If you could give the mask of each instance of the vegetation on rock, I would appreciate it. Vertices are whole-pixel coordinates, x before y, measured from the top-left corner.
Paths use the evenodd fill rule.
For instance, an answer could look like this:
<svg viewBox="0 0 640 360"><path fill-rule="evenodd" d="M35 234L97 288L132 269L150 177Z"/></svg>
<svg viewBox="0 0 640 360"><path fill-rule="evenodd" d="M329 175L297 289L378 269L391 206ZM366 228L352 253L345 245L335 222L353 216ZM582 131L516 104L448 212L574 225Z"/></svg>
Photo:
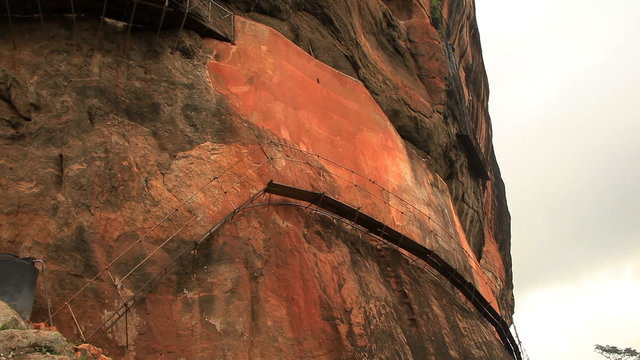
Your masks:
<svg viewBox="0 0 640 360"><path fill-rule="evenodd" d="M440 29L442 21L442 5L441 0L431 0L430 3L430 12L432 25L437 29Z"/></svg>
<svg viewBox="0 0 640 360"><path fill-rule="evenodd" d="M595 351L604 357L608 359L615 360L640 360L640 352L634 349L629 347L622 349L615 346L605 345L601 345L595 344Z"/></svg>

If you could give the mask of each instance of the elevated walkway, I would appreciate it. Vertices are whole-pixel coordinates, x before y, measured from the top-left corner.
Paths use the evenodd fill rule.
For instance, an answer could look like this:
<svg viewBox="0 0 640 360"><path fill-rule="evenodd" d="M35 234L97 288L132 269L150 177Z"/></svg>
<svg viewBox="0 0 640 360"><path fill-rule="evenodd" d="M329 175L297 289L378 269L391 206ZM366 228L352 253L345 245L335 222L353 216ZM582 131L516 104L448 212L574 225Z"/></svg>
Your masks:
<svg viewBox="0 0 640 360"><path fill-rule="evenodd" d="M3 21L7 19L11 22L21 18L36 18L45 19L50 17L67 15L74 18L78 16L94 16L121 21L131 26L142 27L159 31L163 29L187 28L205 37L210 37L225 41L233 42L234 24L233 14L228 10L214 1L210 0L5 0L0 6L0 15Z"/></svg>
<svg viewBox="0 0 640 360"><path fill-rule="evenodd" d="M479 290L477 283L486 290L489 285L479 265L473 256L460 247L440 246L453 239L453 235L446 233L445 228L415 207L375 183L357 183L356 176L370 182L367 178L318 155L309 153L290 145L270 141L258 145L220 173L210 177L207 183L196 190L176 208L109 262L92 278L57 309L53 316L59 321L66 313L75 325L75 335L87 340L108 332L122 317L126 320L130 309L145 298L165 275L172 272L180 260L192 253L198 245L219 231L240 212L255 206L269 206L270 202L255 204L255 200L263 194L269 194L305 203L304 208L341 219L364 232L393 246L404 255L408 254L424 264L424 268L432 269L462 294L473 308L495 329L506 350L517 360L522 360L518 343L509 330L509 326L500 314L495 299L486 298L491 294ZM199 212L183 211L190 202L206 192L215 194L208 201L220 206L216 213L220 220L198 237L186 232L204 217L205 209ZM309 174L310 169L317 171L320 178L330 178L345 184L342 189L351 189L340 194L349 200L339 200L327 184L326 192L308 189L319 187L307 176L295 177L301 184L293 185L270 181L262 188L254 181L296 174ZM91 316L91 312L77 313L76 300L93 293L105 294L102 304L96 303L109 315L98 324L86 318ZM430 232L435 234L439 231L445 235L436 235L434 247L409 235ZM247 162L256 165L249 171L243 170L240 174L233 168ZM413 227L402 226L401 223L422 226L432 224L434 228L423 228L416 233ZM348 201L357 203L365 198L377 203L360 206L350 205ZM155 230L171 235L162 239L153 236ZM105 293L105 284L111 284L112 294ZM240 197L247 199L238 204L233 198ZM234 197L229 189L239 189L244 184ZM374 188L380 189L382 195L373 194ZM468 257L462 264L459 260L461 255ZM412 221L410 217L425 217ZM316 162L309 160L315 156ZM346 179L350 174L353 180ZM171 224L169 228L162 227Z"/></svg>
<svg viewBox="0 0 640 360"><path fill-rule="evenodd" d="M288 185L273 182L269 182L263 191L269 193L306 202L328 211L340 217L348 220L364 228L372 235L381 238L425 262L434 269L462 293L473 305L478 311L495 329L509 353L513 355L515 359L521 360L518 345L509 330L509 326L500 315L475 287L472 283L468 282L463 276L436 253L403 234L389 227L385 224L353 207L328 196L324 193L315 192Z"/></svg>

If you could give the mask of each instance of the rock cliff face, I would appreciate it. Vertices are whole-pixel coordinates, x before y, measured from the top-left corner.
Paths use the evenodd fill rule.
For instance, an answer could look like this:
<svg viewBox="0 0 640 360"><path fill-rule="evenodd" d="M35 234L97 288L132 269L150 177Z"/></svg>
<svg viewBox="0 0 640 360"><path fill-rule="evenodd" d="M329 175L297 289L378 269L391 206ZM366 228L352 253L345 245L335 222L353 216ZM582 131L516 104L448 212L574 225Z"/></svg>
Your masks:
<svg viewBox="0 0 640 360"><path fill-rule="evenodd" d="M291 0L263 0L259 1L229 1L228 5L244 15L274 28L322 62L361 81L410 148L415 149L428 159L434 172L447 182L458 214L474 252L480 258L490 253L500 258L506 268L510 269L510 218L506 204L504 188L491 143L491 125L488 110L488 85L483 63L474 2L470 0L442 1L428 0L326 1L321 4ZM502 298L507 308L512 308L511 273L509 269ZM470 135L476 145L471 149L460 142L460 134Z"/></svg>
<svg viewBox="0 0 640 360"><path fill-rule="evenodd" d="M67 336L88 337L127 299L148 283L153 284L109 331L97 331L91 340L117 358L406 359L510 359L493 326L444 278L402 252L331 217L275 196L259 198L192 250L190 246L228 213L272 180L329 194L436 250L470 282L508 322L512 314L509 221L502 182L493 153L487 103L488 95L472 1L445 1L438 5L423 1L305 1L261 0L227 2L237 14L235 44L200 37L193 32L131 30L117 23L87 18L13 22L17 50L4 30L0 50L0 190L0 251L43 258L47 264L56 324ZM45 320L45 300L37 297L33 319ZM175 264L166 274L160 271L167 264ZM180 253L188 254L176 262L170 261Z"/></svg>

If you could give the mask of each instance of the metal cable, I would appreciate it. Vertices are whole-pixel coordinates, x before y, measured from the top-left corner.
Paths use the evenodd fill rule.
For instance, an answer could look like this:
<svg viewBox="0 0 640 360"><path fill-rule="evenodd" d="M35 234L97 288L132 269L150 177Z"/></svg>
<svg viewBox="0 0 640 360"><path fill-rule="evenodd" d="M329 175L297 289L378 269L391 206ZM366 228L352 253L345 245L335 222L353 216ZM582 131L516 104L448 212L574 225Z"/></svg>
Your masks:
<svg viewBox="0 0 640 360"><path fill-rule="evenodd" d="M204 189L219 178L225 175L232 169L254 153L260 149L255 147L252 151L250 151L242 158L233 163L221 172L209 179L209 181L195 191L185 200L181 202L181 204L165 215L163 219L153 225L152 228L147 231L120 253L112 260L107 265L88 281L78 290L66 300L67 303L72 301L88 287L92 284L104 273L106 269L111 267L115 263L123 256L129 252L134 246L138 244L154 231L161 225L165 223L170 217L181 209L186 207L186 204L193 200L196 196L204 191ZM54 317L64 308L61 306L53 314ZM187 174L193 173L192 171Z"/></svg>
<svg viewBox="0 0 640 360"><path fill-rule="evenodd" d="M355 186L358 186L354 182L325 168L312 164L305 160L300 160L287 157L279 157L279 158L287 161L300 163L317 168L330 174L334 177L344 181ZM392 205L387 201L381 198L367 189L360 187L361 188L372 197L381 201L387 206L397 211L406 216L405 211ZM479 279L486 285L493 290L493 286L486 280L486 274L479 272L470 264L472 273L477 274ZM460 246L459 245L458 250L462 250L472 262L474 262L481 270L481 266L474 255L469 254L464 247ZM362 177L364 176L331 160L327 160L342 168ZM315 154L302 150L290 145L286 146L292 149L298 150L304 153L321 157L321 155ZM387 189L378 184L374 184L383 190L397 197ZM441 225L427 215L428 220L441 227ZM458 245L458 240L449 234L454 243ZM441 236L434 232L432 233L441 240L445 240ZM437 242L437 244L445 245L445 243L441 241ZM366 178L364 178L372 182L374 181ZM399 198L404 202L407 203L403 199ZM421 210L420 212L424 214ZM408 217L409 220L412 220Z"/></svg>
<svg viewBox="0 0 640 360"><path fill-rule="evenodd" d="M508 329L505 329L506 322L502 319L498 313L493 311L492 306L487 301L488 307L481 302L472 301L469 297L470 302L494 327L505 345L516 359L522 359L522 355L517 344L510 333ZM383 238L356 224L348 219L332 213L314 208L310 208L309 205L293 202L281 202L273 202L253 204L243 209L244 210L254 207L260 206L279 205L284 205L300 207L337 220L346 224L357 230L394 247L398 252L412 263L418 264L408 256L395 244L390 243ZM469 293L475 295L476 294L481 295L477 289L470 283L465 281L463 282L457 277L454 276L444 277L450 283L456 282ZM424 260L417 257L411 253L411 256L423 262ZM453 268L452 274L456 271ZM426 270L422 265L420 267ZM430 274L434 274L429 271Z"/></svg>
<svg viewBox="0 0 640 360"><path fill-rule="evenodd" d="M358 176L370 182L388 193L411 208L416 210L423 215L431 222L444 231L457 247L457 250L460 250L467 255L467 258L480 269L482 268L475 255L470 253L459 243L460 241L455 237L442 225L436 221L429 215L409 202L375 182L375 181L337 162L316 153L301 149L293 145L278 142L273 139L267 142L278 146L282 146L310 156L314 156L324 160L340 168ZM357 185L348 179L337 174L327 169L311 163L305 160L301 160L290 158L282 158L286 160L302 163L319 169L325 171L338 178L348 183ZM470 263L472 273L476 274L480 280L491 289L495 287L488 281L486 273L480 272ZM363 190L373 197L381 201L386 205L404 214L404 211L399 209L392 205L387 201L372 193L364 187ZM441 240L445 240L435 232L433 234ZM443 244L442 242L437 242Z"/></svg>

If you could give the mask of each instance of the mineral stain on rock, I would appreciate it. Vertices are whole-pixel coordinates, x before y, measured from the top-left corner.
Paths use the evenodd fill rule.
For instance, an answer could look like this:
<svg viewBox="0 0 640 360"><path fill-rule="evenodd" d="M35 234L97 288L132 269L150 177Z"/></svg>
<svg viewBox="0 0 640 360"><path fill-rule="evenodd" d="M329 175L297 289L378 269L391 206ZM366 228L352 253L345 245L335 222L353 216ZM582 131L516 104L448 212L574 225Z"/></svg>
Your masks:
<svg viewBox="0 0 640 360"><path fill-rule="evenodd" d="M511 359L493 326L443 277L407 259L402 253L334 218L289 203L284 198L261 198L191 250L190 246L226 214L273 178L330 194L389 221L388 227L404 229L421 243L459 249L448 257L457 267L477 269L468 279L509 322L513 308L509 245L509 217L499 170L492 151L487 81L484 73L472 1L441 1L438 27L434 27L434 7L427 1L332 0L323 2L263 0L222 2L237 14L234 43L200 37L190 30L162 30L160 34L86 16L76 18L73 25L61 18L13 21L17 50L12 49L7 23L0 23L0 160L0 251L43 258L48 266L52 302L59 310L54 320L66 337L82 336L64 303L98 273L100 277L69 303L86 336L167 264L174 264L108 332L98 332L93 341L116 358L405 359ZM409 224L405 215L382 204L400 205L392 194L398 194L433 219L433 223ZM479 177L458 137L463 130L478 143L475 150L486 162L488 179ZM372 183L348 184L362 174L387 190L366 197L362 189L374 190ZM47 319L43 294L38 293L33 318ZM341 171L322 157L346 166ZM292 150L273 142L299 148L309 153ZM109 266L123 251L129 254ZM188 249L178 261L171 260Z"/></svg>

